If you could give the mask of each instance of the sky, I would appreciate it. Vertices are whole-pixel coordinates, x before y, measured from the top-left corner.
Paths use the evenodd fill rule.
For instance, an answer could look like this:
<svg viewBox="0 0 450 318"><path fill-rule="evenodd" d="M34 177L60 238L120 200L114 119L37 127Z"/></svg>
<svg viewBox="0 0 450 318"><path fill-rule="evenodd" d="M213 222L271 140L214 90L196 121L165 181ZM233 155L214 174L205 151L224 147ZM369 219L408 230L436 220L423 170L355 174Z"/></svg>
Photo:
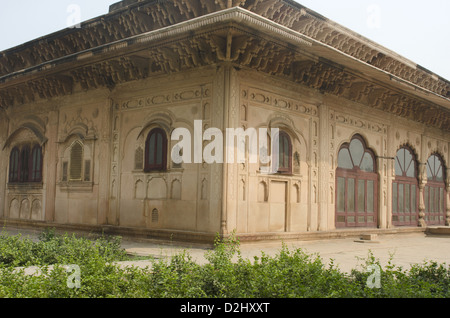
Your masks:
<svg viewBox="0 0 450 318"><path fill-rule="evenodd" d="M296 0L297 2L350 29L450 81L450 0ZM119 0L32 0L10 1L3 0L1 5L0 18L0 52L34 39L47 35L78 23L107 13L110 5Z"/></svg>

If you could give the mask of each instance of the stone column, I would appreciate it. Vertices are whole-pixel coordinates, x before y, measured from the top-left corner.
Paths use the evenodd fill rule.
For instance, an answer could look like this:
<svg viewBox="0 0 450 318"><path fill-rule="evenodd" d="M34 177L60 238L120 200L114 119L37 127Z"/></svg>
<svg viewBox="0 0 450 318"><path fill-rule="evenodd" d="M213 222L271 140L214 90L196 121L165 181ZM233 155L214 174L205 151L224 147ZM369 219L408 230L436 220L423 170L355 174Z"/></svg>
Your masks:
<svg viewBox="0 0 450 318"><path fill-rule="evenodd" d="M217 72L214 84L215 97L213 109L212 122L215 125L221 125L222 131L226 136L226 128L237 128L239 124L239 99L237 77L237 73L231 64L225 63L220 66ZM237 174L237 164L223 164L221 172L217 171L213 172L218 176L222 175L222 189L219 188L211 189L219 195L221 189L222 203L220 221L220 231L221 235L228 235L236 226L237 200L238 181ZM227 159L226 137L224 138L223 153L225 163ZM221 117L222 122L219 122Z"/></svg>
<svg viewBox="0 0 450 318"><path fill-rule="evenodd" d="M392 228L392 185L395 179L395 158L387 157L386 158L382 158L379 162L382 168L382 171L380 171L380 197L380 205L379 209L380 213L380 228Z"/></svg>
<svg viewBox="0 0 450 318"><path fill-rule="evenodd" d="M421 227L426 227L425 216L425 209L424 194L424 190L427 183L426 164L420 163L418 163L419 167L418 185L419 187L419 215L418 226Z"/></svg>
<svg viewBox="0 0 450 318"><path fill-rule="evenodd" d="M450 168L447 168L446 177L447 175L446 186L446 220L445 224L446 226L450 226Z"/></svg>

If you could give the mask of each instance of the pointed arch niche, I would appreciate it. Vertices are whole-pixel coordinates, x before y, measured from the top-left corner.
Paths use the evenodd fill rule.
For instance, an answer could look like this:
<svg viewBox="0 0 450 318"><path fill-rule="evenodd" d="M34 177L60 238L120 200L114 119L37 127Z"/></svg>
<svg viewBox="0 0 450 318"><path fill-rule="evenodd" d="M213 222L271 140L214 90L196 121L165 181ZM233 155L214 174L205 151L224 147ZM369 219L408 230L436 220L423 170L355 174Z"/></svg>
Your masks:
<svg viewBox="0 0 450 318"><path fill-rule="evenodd" d="M61 141L62 148L60 156L59 177L59 184L61 191L71 191L82 192L86 191L91 192L93 188L93 177L94 173L93 156L95 140L85 139L84 136L72 135L62 142Z"/></svg>
<svg viewBox="0 0 450 318"><path fill-rule="evenodd" d="M355 135L352 139L350 143L343 144L339 151L338 160L338 166L336 170L336 228L367 227L377 227L378 201L378 178L375 154L372 150L368 148L364 139L359 135Z"/></svg>

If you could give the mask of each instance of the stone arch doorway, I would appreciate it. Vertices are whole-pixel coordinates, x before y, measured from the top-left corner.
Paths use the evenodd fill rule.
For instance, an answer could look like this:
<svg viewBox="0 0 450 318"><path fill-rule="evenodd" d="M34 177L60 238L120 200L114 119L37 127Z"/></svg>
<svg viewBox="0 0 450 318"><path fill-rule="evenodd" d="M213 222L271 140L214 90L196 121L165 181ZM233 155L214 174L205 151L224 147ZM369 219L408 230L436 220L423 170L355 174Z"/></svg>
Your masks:
<svg viewBox="0 0 450 318"><path fill-rule="evenodd" d="M416 156L411 148L407 146L404 146L398 150L395 159L395 179L392 185L392 223L396 226L418 226L419 210L419 197L418 174L418 168Z"/></svg>
<svg viewBox="0 0 450 318"><path fill-rule="evenodd" d="M361 136L355 134L350 143L346 143L340 148L338 159L338 167L336 170L336 228L369 227L377 227L378 201L378 178L375 155L366 145L366 143Z"/></svg>
<svg viewBox="0 0 450 318"><path fill-rule="evenodd" d="M446 199L447 197L445 181L446 177L446 169L442 157L437 154L432 154L429 158L426 165L427 177L427 183L424 190L425 216L425 221L427 225L445 225L446 213Z"/></svg>

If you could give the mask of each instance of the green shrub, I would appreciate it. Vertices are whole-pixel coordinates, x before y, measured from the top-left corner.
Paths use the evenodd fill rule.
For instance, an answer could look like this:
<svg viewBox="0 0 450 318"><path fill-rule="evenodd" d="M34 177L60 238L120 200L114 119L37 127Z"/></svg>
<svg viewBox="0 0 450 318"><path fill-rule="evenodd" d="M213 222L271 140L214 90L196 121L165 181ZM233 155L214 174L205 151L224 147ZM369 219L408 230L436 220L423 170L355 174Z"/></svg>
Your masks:
<svg viewBox="0 0 450 318"><path fill-rule="evenodd" d="M149 268L121 267L113 261L126 259L126 253L120 246L120 238L103 236L93 240L66 235L57 235L52 231L47 231L35 242L20 236L0 236L0 297L67 298L150 298L400 298L415 297L434 298L450 296L450 271L446 265L433 262L414 265L409 270L393 265L392 256L387 266L382 267L370 252L361 269L355 269L349 274L343 273L332 263L326 267L318 255L309 255L300 249L290 250L285 246L273 257L263 254L252 259L243 259L239 247L239 242L232 236L225 240L217 239L213 250L206 252L205 256L208 262L204 265L197 264L186 251L180 253L169 259L154 260ZM70 277L63 264L76 264L80 267L81 285L77 288L69 288L68 281ZM367 270L372 265L376 265L380 270L380 288L371 288L368 281L372 273ZM27 274L16 266L39 265L40 275Z"/></svg>
<svg viewBox="0 0 450 318"><path fill-rule="evenodd" d="M105 261L118 261L127 259L126 251L121 248L121 238L102 236L94 240L90 240L86 238L68 234L58 235L52 230L46 230L39 235L38 241L34 241L28 237L24 237L20 234L12 236L5 234L0 235L0 265L17 267L22 266L62 264L80 264L93 255L97 255L105 259Z"/></svg>

